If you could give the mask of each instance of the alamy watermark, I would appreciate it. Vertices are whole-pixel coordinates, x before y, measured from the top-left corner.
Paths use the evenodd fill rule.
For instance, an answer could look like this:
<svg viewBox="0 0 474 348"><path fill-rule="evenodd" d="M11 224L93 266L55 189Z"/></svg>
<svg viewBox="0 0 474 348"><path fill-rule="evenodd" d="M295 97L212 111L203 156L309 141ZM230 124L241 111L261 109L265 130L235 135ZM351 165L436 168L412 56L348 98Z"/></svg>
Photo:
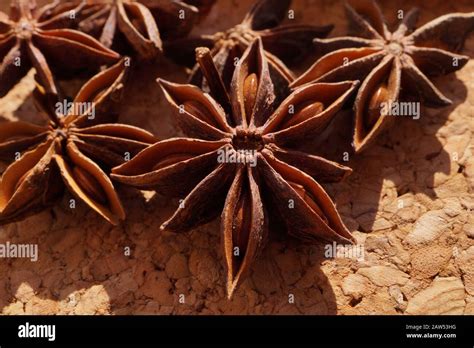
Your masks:
<svg viewBox="0 0 474 348"><path fill-rule="evenodd" d="M341 244L337 244L335 241L331 244L326 244L324 248L324 256L327 258L346 258L353 259L359 261L365 261L365 251L363 245Z"/></svg>
<svg viewBox="0 0 474 348"><path fill-rule="evenodd" d="M53 324L47 324L43 325L31 324L27 321L25 324L19 325L18 330L18 338L45 338L51 342L55 341L56 333L56 326Z"/></svg>
<svg viewBox="0 0 474 348"><path fill-rule="evenodd" d="M29 258L32 262L36 262L38 259L38 244L20 244L10 243L8 240L5 244L0 244L0 258Z"/></svg>
<svg viewBox="0 0 474 348"><path fill-rule="evenodd" d="M386 102L382 102L380 105L381 109L381 116L404 116L411 117L415 120L419 119L421 115L420 109L422 105L418 102L395 102L390 101Z"/></svg>
<svg viewBox="0 0 474 348"><path fill-rule="evenodd" d="M56 113L59 115L67 115L71 114L74 115L87 116L89 120L95 119L96 112L95 114L95 103L91 102L70 102L65 100L62 102L57 102L55 105Z"/></svg>
<svg viewBox="0 0 474 348"><path fill-rule="evenodd" d="M257 163L257 150L251 150L245 149L237 150L227 147L217 150L218 155L217 162L221 164L224 163L230 163L247 164L251 167L256 167Z"/></svg>

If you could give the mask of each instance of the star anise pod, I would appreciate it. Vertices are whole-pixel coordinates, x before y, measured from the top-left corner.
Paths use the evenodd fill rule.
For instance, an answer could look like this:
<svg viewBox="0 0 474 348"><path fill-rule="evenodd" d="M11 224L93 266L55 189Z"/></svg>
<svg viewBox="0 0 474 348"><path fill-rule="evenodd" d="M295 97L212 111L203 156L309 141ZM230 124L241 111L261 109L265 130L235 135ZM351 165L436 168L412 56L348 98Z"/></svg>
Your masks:
<svg viewBox="0 0 474 348"><path fill-rule="evenodd" d="M326 126L357 86L358 82L322 83L311 84L295 91L279 105L274 105L275 93L261 39L256 39L245 52L235 69L230 91L226 89L207 48L198 49L198 59L214 96L204 93L197 86L177 84L159 80L169 102L176 109L180 126L190 138L175 138L159 142L143 151L130 161L112 170L113 180L140 188L154 189L164 195L185 197L176 213L160 228L176 232L186 231L211 220L221 212L221 228L228 272L227 289L229 298L248 272L253 261L263 246L267 234L268 218L274 206L285 221L289 234L310 241L324 240L351 243L354 239L343 223L330 198L317 181L339 181L349 173L350 169L325 159L289 148L288 144L301 144L307 138L312 138Z"/></svg>
<svg viewBox="0 0 474 348"><path fill-rule="evenodd" d="M48 20L41 20L43 9L38 9L34 0L13 0L11 4L11 12L9 16L0 11L0 97L4 96L31 68L35 68L39 81L48 94L55 95L57 91L53 76L67 71L70 74L83 70L97 69L102 65L114 64L121 58L117 53L105 47L93 38L81 32L64 28L70 20L71 12L60 12Z"/></svg>
<svg viewBox="0 0 474 348"><path fill-rule="evenodd" d="M126 216L113 184L107 174L110 168L124 162L127 156L133 156L150 144L156 142L156 138L151 134L139 128L117 123L104 123L104 121L114 121L115 116L102 113L104 105L119 97L123 84L123 80L126 72L122 61L114 66L100 73L88 81L81 89L71 104L66 102L52 105L40 85L35 92L35 97L38 104L49 117L49 124L42 126L20 121L0 123L0 160L13 161L3 173L0 183L0 225L23 219L53 204L63 191L64 186L76 196L112 224L116 224ZM70 111L63 112L68 106Z"/></svg>
<svg viewBox="0 0 474 348"><path fill-rule="evenodd" d="M279 73L274 76L283 75L287 81L291 81L295 78L292 73L280 59L287 63L291 63L303 57L312 46L312 40L316 37L325 37L332 30L332 26L288 25L279 25L286 17L291 4L291 0L258 0L240 24L224 32L220 32L213 35L204 35L200 37L172 41L165 46L165 50L170 57L179 62L188 66L195 64L193 51L197 47L211 47L214 60L226 84L230 83L236 62L254 39L260 37L263 42L272 73L276 69ZM190 78L191 83L202 87L202 76L198 65L195 65Z"/></svg>
<svg viewBox="0 0 474 348"><path fill-rule="evenodd" d="M138 58L145 60L155 59L162 50L162 39L170 39L187 35L198 19L198 9L182 1L154 0L85 0L86 4L77 19L77 27L82 31L99 39L101 43L107 47L116 49L127 54L132 54ZM73 8L83 1L76 0L62 4L62 11ZM52 15L58 10L52 9L48 16Z"/></svg>
<svg viewBox="0 0 474 348"><path fill-rule="evenodd" d="M347 5L347 11L351 26L361 37L344 37L329 39L314 39L319 49L331 52L321 58L305 73L292 83L292 88L313 82L331 82L351 79L363 81L358 92L354 106L355 120L353 143L356 152L360 152L369 145L378 134L394 122L395 117L383 114L384 106L398 102L401 97L411 95L432 107L441 107L451 104L451 100L442 94L429 79L430 76L447 74L460 69L468 62L470 57L452 53L461 49L468 33L474 30L474 12L448 14L435 19L415 30L419 11L415 8L405 14L397 29L390 33L380 9L375 1L369 0L349 1L353 6Z"/></svg>

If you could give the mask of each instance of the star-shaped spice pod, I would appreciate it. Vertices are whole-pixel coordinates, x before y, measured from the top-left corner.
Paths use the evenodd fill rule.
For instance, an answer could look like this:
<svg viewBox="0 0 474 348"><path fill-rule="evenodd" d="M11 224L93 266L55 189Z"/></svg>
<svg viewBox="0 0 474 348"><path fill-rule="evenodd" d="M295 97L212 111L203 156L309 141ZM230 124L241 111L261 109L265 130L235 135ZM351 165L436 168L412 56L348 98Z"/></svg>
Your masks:
<svg viewBox="0 0 474 348"><path fill-rule="evenodd" d="M102 45L95 39L81 32L64 28L70 20L70 12L61 12L47 20L42 20L44 9L37 8L35 0L13 0L11 4L11 12L9 16L0 11L0 97L6 95L13 86L34 66L40 83L48 94L56 95L57 91L53 76L67 72L71 74L83 70L97 69L101 66L115 63L120 59L120 55Z"/></svg>
<svg viewBox="0 0 474 348"><path fill-rule="evenodd" d="M295 91L279 105L275 105L275 94L266 57L261 40L257 38L246 51L235 70L230 90L226 90L208 49L198 49L199 60L214 97L204 93L197 86L177 84L160 80L167 99L178 112L178 121L189 138L175 138L159 142L143 151L130 161L112 170L112 178L122 183L145 189L154 189L162 194L184 198L174 215L162 225L162 229L178 232L186 231L211 220L221 212L221 227L228 271L227 290L229 298L248 272L254 259L262 248L267 234L269 214L278 212L285 222L290 234L308 241L326 240L352 244L354 239L343 223L330 198L317 181L339 181L349 173L350 169L322 158L288 148L287 144L302 144L306 138L312 138L326 126L355 89L359 82L322 83L312 84Z"/></svg>
<svg viewBox="0 0 474 348"><path fill-rule="evenodd" d="M152 134L141 129L126 125L106 122L115 122L115 115L106 114L107 104L118 98L123 86L123 81L126 72L123 61L100 73L88 81L81 89L72 103L68 105L61 102L53 106L41 86L35 91L35 97L38 104L49 117L49 123L43 127L22 121L0 123L0 160L13 161L3 173L0 183L0 225L23 219L53 204L59 197L65 185L67 189L112 224L116 224L125 218L125 213L114 187L107 174L110 168L123 162L157 140ZM67 114L61 111L67 106L71 106Z"/></svg>
<svg viewBox="0 0 474 348"><path fill-rule="evenodd" d="M254 39L260 37L263 41L273 78L283 75L287 81L291 81L295 78L292 73L280 59L287 63L300 59L307 53L312 46L312 40L316 37L325 37L332 30L332 26L290 25L279 25L287 16L292 0L258 0L241 23L225 32L220 32L213 35L204 35L200 37L173 41L166 45L165 50L170 57L183 64L191 67L194 63L194 48L203 46L211 48L214 61L222 75L224 82L227 86L231 81L236 62ZM198 65L195 65L190 78L191 83L202 86L202 75ZM280 74L273 74L273 70L277 70Z"/></svg>
<svg viewBox="0 0 474 348"><path fill-rule="evenodd" d="M468 62L469 57L451 52L461 49L468 33L474 30L474 13L455 13L442 16L414 30L418 17L418 9L413 9L405 14L402 21L394 32L390 32L378 5L373 0L356 0L346 7L350 24L361 37L345 37L329 39L314 39L319 48L330 52L321 58L305 73L292 83L291 87L298 87L310 82L331 82L351 79L363 81L358 92L354 106L355 120L353 143L356 152L360 152L370 144L379 133L393 123L396 117L384 114L387 106L399 101L400 94L416 96L430 107L440 107L452 104L450 100L440 92L430 80L429 76L447 74L460 69Z"/></svg>
<svg viewBox="0 0 474 348"><path fill-rule="evenodd" d="M167 39L184 36L188 34L196 23L199 17L199 12L197 8L182 1L155 0L86 0L86 4L77 19L77 26L80 30L97 38L105 46L144 60L151 60L157 57L162 50L162 38ZM83 1L76 0L62 4L61 11L73 8ZM49 14L50 17L58 10L53 8Z"/></svg>

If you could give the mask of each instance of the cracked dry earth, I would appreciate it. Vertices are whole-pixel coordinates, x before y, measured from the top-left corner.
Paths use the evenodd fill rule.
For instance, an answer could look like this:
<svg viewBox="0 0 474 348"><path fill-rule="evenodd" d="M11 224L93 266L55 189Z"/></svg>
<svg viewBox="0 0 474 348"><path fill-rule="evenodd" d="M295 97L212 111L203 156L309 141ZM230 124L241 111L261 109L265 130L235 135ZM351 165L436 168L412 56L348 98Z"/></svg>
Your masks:
<svg viewBox="0 0 474 348"><path fill-rule="evenodd" d="M0 243L36 243L39 249L39 260L0 259L0 309L3 314L395 314L474 314L474 144L473 140L474 64L472 60L460 72L434 80L440 89L455 102L452 106L441 109L422 108L421 120L403 119L379 139L371 149L345 163L354 168L354 174L341 184L326 186L347 225L364 249L364 259L344 258L324 258L324 245L307 245L282 235L274 236L253 268L253 273L229 302L225 295L225 273L218 220L186 234L160 233L159 226L178 204L149 192L143 193L124 188L120 189L128 215L127 222L116 228L109 226L83 205L69 210L67 196L53 208L19 223L0 227ZM145 127L164 138L178 133L173 127L171 112L153 79L157 76L183 82L186 78L185 71L164 60L158 65L140 67L130 84L127 99L122 111L122 121ZM297 20L336 24L332 35L342 35L346 30L342 3L329 0L294 0ZM474 11L474 4L468 0L453 1L384 1L382 6L387 18L394 22L397 10L418 6L422 9L420 24L445 13ZM341 140L348 136L351 114L349 110L341 113L323 137L306 149L340 161L350 145ZM0 114L3 118L35 120L35 112L29 94L33 86L31 73L0 104ZM251 2L221 0L198 30L210 32L238 22ZM464 53L474 58L474 34L467 40ZM5 9L8 1L2 0L0 8ZM129 246L130 255L123 252ZM288 299L294 295L294 303Z"/></svg>

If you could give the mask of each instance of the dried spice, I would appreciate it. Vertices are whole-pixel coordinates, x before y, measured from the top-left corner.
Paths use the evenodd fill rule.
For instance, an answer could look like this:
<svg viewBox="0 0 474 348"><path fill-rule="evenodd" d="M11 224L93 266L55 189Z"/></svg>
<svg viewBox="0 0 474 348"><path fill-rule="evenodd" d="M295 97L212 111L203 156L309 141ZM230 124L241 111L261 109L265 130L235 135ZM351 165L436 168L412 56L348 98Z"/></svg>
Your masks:
<svg viewBox="0 0 474 348"><path fill-rule="evenodd" d="M325 37L331 30L333 26L287 25L279 25L286 17L292 0L259 0L248 13L240 24L224 32L217 33L213 35L204 35L200 37L173 41L166 45L167 54L172 58L181 63L190 66L194 65L194 48L201 46L211 48L214 61L226 84L230 84L237 59L241 57L246 48L258 37L262 39L271 71L276 70L290 82L295 78L283 62L290 63L302 58L307 54L312 42L315 37ZM198 65L195 65L190 79L191 83L202 87L202 76Z"/></svg>
<svg viewBox="0 0 474 348"><path fill-rule="evenodd" d="M153 189L168 196L185 197L174 215L162 225L162 229L177 232L187 231L216 217L221 212L221 229L223 236L226 262L228 271L227 290L229 298L247 274L255 258L263 247L267 235L269 214L278 214L283 218L290 234L308 241L324 240L351 243L354 239L343 223L330 198L317 181L339 181L349 173L350 169L319 157L292 150L289 144L299 143L318 134L328 123L359 84L353 81L311 84L295 91L279 105L275 105L275 93L261 39L257 39L247 49L236 68L229 91L220 77L209 50L205 48L198 49L198 60L212 92L212 96L191 85L182 85L160 80L167 99L176 110L181 127L189 138L175 138L159 142L141 152L129 162L113 169L112 178L122 183L145 189Z"/></svg>
<svg viewBox="0 0 474 348"><path fill-rule="evenodd" d="M4 96L34 66L40 83L48 94L56 95L57 91L54 78L66 72L70 74L85 70L97 69L101 66L115 63L121 58L117 53L105 47L93 38L81 32L64 28L71 22L69 11L59 13L47 20L41 19L48 8L37 8L35 0L12 0L10 16L0 11L0 97ZM76 10L80 10L79 6Z"/></svg>
<svg viewBox="0 0 474 348"><path fill-rule="evenodd" d="M123 62L119 62L114 66L100 73L88 81L78 93L72 104L59 103L53 106L41 85L35 92L36 101L49 118L49 124L40 126L21 121L0 123L0 159L12 162L2 175L0 183L0 225L22 219L52 205L62 193L64 186L72 193L112 224L116 224L125 218L125 213L112 183L107 175L108 169L125 161L126 155L133 156L148 145L157 141L155 137L142 129L117 123L104 123L115 121L113 115L96 113L120 94L126 72Z"/></svg>
<svg viewBox="0 0 474 348"><path fill-rule="evenodd" d="M101 43L107 47L116 49L144 60L155 59L162 50L162 39L171 39L187 35L198 20L198 8L181 1L157 0L86 0L86 4L77 18L77 28L99 39ZM83 1L76 0L62 4L62 11L73 8ZM52 9L48 16L53 15L58 9Z"/></svg>
<svg viewBox="0 0 474 348"><path fill-rule="evenodd" d="M430 76L447 74L460 69L468 62L470 57L453 53L461 49L467 36L474 28L474 12L448 14L435 19L415 30L419 12L416 8L407 13L395 31L390 32L381 11L376 2L369 0L351 1L347 8L350 24L360 37L345 37L330 39L314 39L319 49L331 52L321 58L305 73L292 83L292 87L297 87L314 82L332 82L350 79L363 81L357 95L354 107L355 117L353 144L356 152L360 152L369 145L378 134L394 122L395 118L386 114L387 107L399 100L401 91L406 96L416 96L427 105L433 107L441 107L451 104L451 100L442 94L429 79Z"/></svg>

